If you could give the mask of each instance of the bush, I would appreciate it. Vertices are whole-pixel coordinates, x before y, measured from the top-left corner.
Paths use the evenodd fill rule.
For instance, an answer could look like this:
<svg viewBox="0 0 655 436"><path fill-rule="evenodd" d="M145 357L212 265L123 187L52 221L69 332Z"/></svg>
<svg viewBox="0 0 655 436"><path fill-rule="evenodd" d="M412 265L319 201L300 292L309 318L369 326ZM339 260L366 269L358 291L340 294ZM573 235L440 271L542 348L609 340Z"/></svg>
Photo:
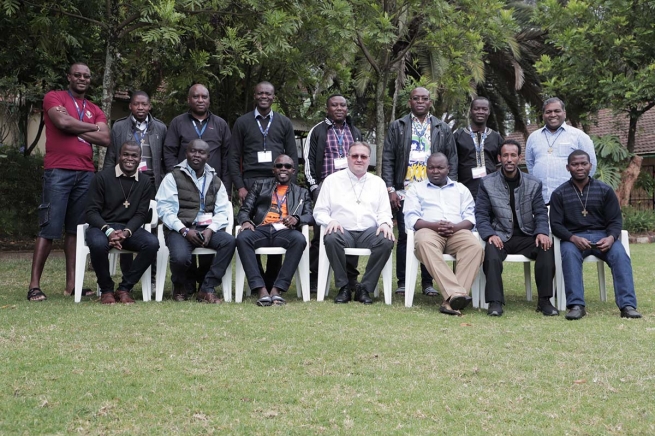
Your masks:
<svg viewBox="0 0 655 436"><path fill-rule="evenodd" d="M635 233L651 232L655 231L655 211L651 210L639 210L632 207L626 207L622 209L623 217L623 228L627 230L630 234Z"/></svg>
<svg viewBox="0 0 655 436"><path fill-rule="evenodd" d="M41 201L43 166L43 157L39 155L25 157L20 151L14 148L4 147L0 151L0 236L8 236L35 237L38 233L38 207Z"/></svg>

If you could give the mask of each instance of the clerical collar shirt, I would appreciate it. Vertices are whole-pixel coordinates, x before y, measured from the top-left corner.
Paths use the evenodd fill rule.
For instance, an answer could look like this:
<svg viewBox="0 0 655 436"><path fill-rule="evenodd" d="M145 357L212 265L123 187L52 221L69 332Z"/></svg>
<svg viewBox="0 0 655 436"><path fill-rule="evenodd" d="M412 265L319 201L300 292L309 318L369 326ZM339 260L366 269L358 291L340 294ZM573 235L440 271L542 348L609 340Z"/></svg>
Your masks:
<svg viewBox="0 0 655 436"><path fill-rule="evenodd" d="M596 158L593 143L588 135L581 130L563 123L556 132L552 132L546 127L537 130L530 135L526 144L525 159L528 172L542 181L542 192L545 203L549 203L553 191L561 185L569 180L570 174L566 168L568 157L574 150L581 149L589 154L592 166L590 176L594 175L596 168Z"/></svg>
<svg viewBox="0 0 655 436"><path fill-rule="evenodd" d="M121 176L124 176L128 178L134 178L137 182L139 173L137 170L134 174L130 176L126 175L121 169L118 163L115 166L115 174L117 178Z"/></svg>
<svg viewBox="0 0 655 436"><path fill-rule="evenodd" d="M372 227L378 227L382 224L392 225L392 215L386 185L380 177L367 173L359 179L348 168L330 175L324 180L313 214L318 225L326 226L335 219L346 231L362 231Z"/></svg>
<svg viewBox="0 0 655 436"><path fill-rule="evenodd" d="M407 229L414 230L416 223L419 219L430 222L436 222L442 220L449 221L456 224L467 219L475 226L474 201L470 192L464 185L448 178L446 184L442 187L432 184L427 180L415 183L407 190L403 210Z"/></svg>

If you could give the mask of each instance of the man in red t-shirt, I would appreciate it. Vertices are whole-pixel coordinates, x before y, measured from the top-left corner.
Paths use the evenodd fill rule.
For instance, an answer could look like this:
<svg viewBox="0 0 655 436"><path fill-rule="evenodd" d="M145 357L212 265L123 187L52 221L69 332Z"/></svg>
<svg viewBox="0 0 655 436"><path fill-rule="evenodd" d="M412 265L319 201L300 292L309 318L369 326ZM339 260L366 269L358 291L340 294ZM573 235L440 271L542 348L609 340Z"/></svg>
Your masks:
<svg viewBox="0 0 655 436"><path fill-rule="evenodd" d="M91 79L90 70L86 64L76 63L71 66L67 75L69 86L66 91L50 91L44 96L43 106L46 131L46 153L44 161L43 192L43 200L39 208L39 224L41 229L35 245L29 290L27 297L29 301L44 301L46 296L40 288L40 281L44 266L52 247L52 240L61 237L62 228L65 228L64 246L66 262L66 295L71 295L74 289L75 252L76 242L76 228L82 217L85 205L85 195L95 170L92 144L108 147L110 140L110 132L106 117L101 109L85 98Z"/></svg>

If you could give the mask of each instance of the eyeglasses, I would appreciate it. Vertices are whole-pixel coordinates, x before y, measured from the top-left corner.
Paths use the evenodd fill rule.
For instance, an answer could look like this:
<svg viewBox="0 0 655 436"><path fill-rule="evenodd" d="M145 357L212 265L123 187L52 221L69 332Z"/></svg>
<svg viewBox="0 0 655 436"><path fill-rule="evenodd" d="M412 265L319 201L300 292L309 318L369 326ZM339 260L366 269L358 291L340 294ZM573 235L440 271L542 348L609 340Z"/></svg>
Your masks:
<svg viewBox="0 0 655 436"><path fill-rule="evenodd" d="M85 74L77 72L72 74L75 78L80 78L82 77L86 79L90 79L91 77L91 75L89 74Z"/></svg>
<svg viewBox="0 0 655 436"><path fill-rule="evenodd" d="M277 169L281 169L283 168L288 169L292 169L293 167L293 165L288 163L277 163L273 166Z"/></svg>
<svg viewBox="0 0 655 436"><path fill-rule="evenodd" d="M350 157L356 160L365 160L369 158L369 156L364 154L349 154Z"/></svg>

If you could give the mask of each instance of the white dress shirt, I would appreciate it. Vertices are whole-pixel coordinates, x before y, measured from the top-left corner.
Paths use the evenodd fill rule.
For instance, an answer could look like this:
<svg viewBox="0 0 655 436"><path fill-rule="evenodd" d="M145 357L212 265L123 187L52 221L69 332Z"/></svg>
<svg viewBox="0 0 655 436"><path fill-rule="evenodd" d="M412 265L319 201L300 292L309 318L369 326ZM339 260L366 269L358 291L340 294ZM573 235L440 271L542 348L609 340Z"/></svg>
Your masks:
<svg viewBox="0 0 655 436"><path fill-rule="evenodd" d="M407 191L403 211L407 229L414 230L416 223L419 219L430 222L435 222L443 220L457 224L465 220L470 221L475 227L474 201L470 192L466 186L449 178L443 188L433 184L428 180L414 183Z"/></svg>
<svg viewBox="0 0 655 436"><path fill-rule="evenodd" d="M392 216L390 204L385 182L379 177L368 172L359 179L348 168L332 174L325 178L313 212L314 217L318 225L326 226L335 219L346 231L362 231L372 227L377 227L385 223L392 227Z"/></svg>

